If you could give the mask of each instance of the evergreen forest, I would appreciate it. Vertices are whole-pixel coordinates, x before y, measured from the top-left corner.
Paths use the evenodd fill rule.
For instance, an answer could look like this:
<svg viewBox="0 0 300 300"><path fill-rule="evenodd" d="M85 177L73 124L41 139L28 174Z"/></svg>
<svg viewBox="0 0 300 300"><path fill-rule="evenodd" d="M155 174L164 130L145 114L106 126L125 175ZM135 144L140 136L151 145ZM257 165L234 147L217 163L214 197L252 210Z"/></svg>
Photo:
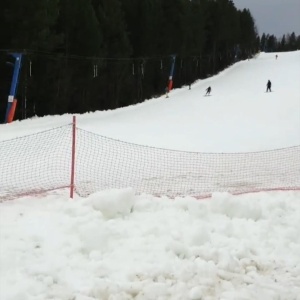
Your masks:
<svg viewBox="0 0 300 300"><path fill-rule="evenodd" d="M249 10L238 10L230 0L52 0L0 0L0 123L4 118L13 70L14 58L9 54L14 52L23 53L22 65L16 97L18 101L15 119L22 119L30 117L68 113L82 113L90 111L114 109L142 102L146 99L164 94L168 81L173 58L175 57L174 88L192 84L195 80L212 76L237 61L254 56L260 50L277 51L288 51L291 47L290 42L293 38L294 47L299 47L299 36L286 36L280 41L269 35L258 36L254 20Z"/></svg>

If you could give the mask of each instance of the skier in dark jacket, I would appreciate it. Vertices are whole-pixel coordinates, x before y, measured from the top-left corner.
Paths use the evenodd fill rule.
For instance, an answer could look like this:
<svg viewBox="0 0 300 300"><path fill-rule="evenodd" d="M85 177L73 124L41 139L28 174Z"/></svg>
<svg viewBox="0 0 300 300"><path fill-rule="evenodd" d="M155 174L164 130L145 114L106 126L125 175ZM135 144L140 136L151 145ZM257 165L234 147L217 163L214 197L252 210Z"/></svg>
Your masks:
<svg viewBox="0 0 300 300"><path fill-rule="evenodd" d="M269 92L267 91L271 92L271 82L269 79L267 83L267 88L266 92Z"/></svg>
<svg viewBox="0 0 300 300"><path fill-rule="evenodd" d="M206 90L206 95L210 95L211 89L210 85Z"/></svg>

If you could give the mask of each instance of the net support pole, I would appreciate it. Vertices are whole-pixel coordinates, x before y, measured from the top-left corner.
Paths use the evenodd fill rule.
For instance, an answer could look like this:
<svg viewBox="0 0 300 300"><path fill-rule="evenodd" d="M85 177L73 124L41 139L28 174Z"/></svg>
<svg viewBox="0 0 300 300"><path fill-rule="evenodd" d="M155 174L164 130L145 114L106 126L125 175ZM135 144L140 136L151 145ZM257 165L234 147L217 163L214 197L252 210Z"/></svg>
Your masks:
<svg viewBox="0 0 300 300"><path fill-rule="evenodd" d="M75 185L74 180L75 182L75 161L76 143L76 116L73 116L72 127L72 150L71 167L71 174L70 191L70 198L72 198L73 200Z"/></svg>

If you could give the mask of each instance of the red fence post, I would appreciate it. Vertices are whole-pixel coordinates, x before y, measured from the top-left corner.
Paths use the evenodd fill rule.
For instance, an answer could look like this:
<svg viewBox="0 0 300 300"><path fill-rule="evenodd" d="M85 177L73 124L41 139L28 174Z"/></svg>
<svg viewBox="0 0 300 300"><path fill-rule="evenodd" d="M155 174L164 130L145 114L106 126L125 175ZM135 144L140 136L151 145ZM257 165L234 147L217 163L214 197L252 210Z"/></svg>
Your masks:
<svg viewBox="0 0 300 300"><path fill-rule="evenodd" d="M72 152L71 169L71 175L70 192L70 198L74 199L73 198L74 191L75 185L74 186L75 173L75 158L76 134L76 116L73 116L72 129Z"/></svg>

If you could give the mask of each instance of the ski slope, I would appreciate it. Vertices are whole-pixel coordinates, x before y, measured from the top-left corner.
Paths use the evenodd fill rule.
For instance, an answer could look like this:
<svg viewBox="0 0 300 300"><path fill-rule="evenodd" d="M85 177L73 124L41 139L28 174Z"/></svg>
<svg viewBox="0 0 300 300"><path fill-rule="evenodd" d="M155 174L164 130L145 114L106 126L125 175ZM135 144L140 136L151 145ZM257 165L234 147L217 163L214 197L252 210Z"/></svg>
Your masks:
<svg viewBox="0 0 300 300"><path fill-rule="evenodd" d="M214 193L211 199L199 201L190 197L171 199L149 195L136 196L134 189L100 191L84 198L68 199L68 191L57 191L37 196L27 197L0 203L0 300L127 300L131 299L140 300L251 300L255 299L274 300L298 300L300 293L300 191L278 192L266 192L236 196L225 193ZM237 63L214 77L195 82L190 90L186 87L172 91L169 98L162 97L148 100L140 104L112 111L92 112L77 116L78 127L105 136L138 144L170 149L203 152L243 152L267 150L300 145L300 51L287 53L269 54L261 53L256 58ZM73 116L67 114L62 116L48 116L0 125L0 155L5 158L5 153L1 152L1 141L34 133L70 123ZM272 93L265 93L268 78L272 83ZM210 85L212 89L211 97L204 97L205 90Z"/></svg>
<svg viewBox="0 0 300 300"><path fill-rule="evenodd" d="M133 143L171 149L205 152L241 152L266 150L292 146L300 144L300 86L299 82L300 74L300 51L286 53L279 53L276 61L275 53L269 54L262 53L253 59L239 62L216 76L193 83L191 91L186 88L176 89L171 92L169 98L162 97L155 99L151 99L140 104L112 111L92 112L78 116L78 127L93 132L106 136ZM42 118L35 118L6 125L0 125L1 134L0 140L3 140L63 125L71 122L71 115L49 116ZM210 84L212 88L212 97L203 97L205 90ZM265 93L268 78L272 83L272 93Z"/></svg>

